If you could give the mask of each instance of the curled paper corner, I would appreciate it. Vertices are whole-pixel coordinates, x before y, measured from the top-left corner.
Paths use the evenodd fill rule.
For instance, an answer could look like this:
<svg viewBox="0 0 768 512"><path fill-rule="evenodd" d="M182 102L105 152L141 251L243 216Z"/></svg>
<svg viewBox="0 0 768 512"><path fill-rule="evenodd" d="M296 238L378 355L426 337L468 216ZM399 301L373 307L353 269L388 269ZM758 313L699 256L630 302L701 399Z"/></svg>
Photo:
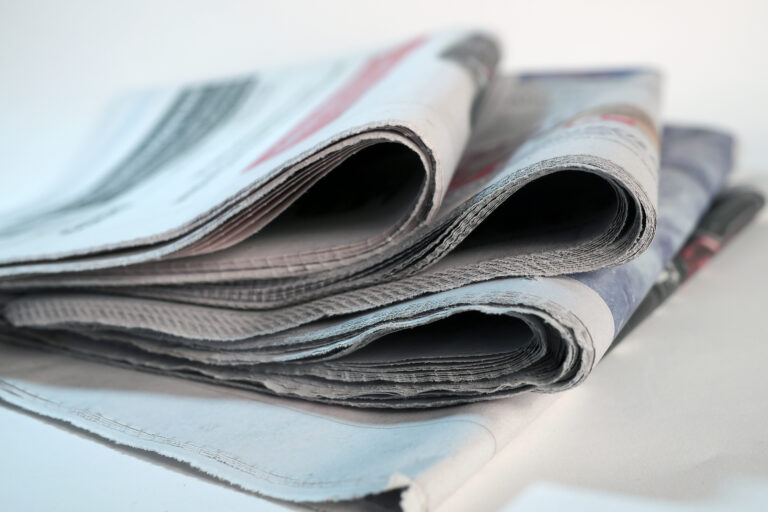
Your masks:
<svg viewBox="0 0 768 512"><path fill-rule="evenodd" d="M390 477L387 487L389 489L403 489L400 499L400 507L403 512L419 512L427 510L427 498L419 485L411 478L401 473L395 472Z"/></svg>

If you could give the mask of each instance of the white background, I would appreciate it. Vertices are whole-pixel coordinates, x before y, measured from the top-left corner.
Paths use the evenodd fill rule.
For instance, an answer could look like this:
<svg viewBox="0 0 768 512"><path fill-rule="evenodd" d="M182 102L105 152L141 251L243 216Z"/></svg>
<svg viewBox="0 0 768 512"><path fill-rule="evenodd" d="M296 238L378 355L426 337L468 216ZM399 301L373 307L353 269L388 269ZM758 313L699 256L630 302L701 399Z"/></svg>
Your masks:
<svg viewBox="0 0 768 512"><path fill-rule="evenodd" d="M741 140L741 170L768 172L768 58L768 2L648 1L307 1L248 2L148 1L0 1L0 213L51 190L50 177L70 161L110 99L127 89L235 74L352 51L439 28L476 25L494 30L504 42L507 70L641 64L657 66L665 72L665 113L669 120L702 123L729 129ZM611 356L585 386L566 395L528 434L446 504L450 509L495 508L510 500L535 508L564 498L573 511L581 503L613 509L616 495L624 506L697 507L704 503L755 503L768 480L768 436L762 434L768 415L762 372L768 341L753 319L768 305L766 273L755 255L768 244L765 216L752 239L741 239ZM0 500L27 509L68 510L83 505L161 510L249 509L258 505L253 497L111 449L12 411L0 408ZM671 346L677 347L673 357L658 359Z"/></svg>

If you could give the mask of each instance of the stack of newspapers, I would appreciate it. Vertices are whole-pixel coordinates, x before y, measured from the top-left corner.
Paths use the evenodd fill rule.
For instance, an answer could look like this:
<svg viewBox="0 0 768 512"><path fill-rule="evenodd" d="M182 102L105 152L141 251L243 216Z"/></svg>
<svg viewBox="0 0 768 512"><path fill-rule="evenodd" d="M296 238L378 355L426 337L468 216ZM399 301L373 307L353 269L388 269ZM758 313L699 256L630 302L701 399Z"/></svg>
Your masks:
<svg viewBox="0 0 768 512"><path fill-rule="evenodd" d="M494 38L481 32L457 31L423 36L352 57L226 80L130 94L116 103L51 195L0 219L0 399L122 443L169 456L249 490L292 501L343 501L406 488L424 474L439 475L447 460L461 451L470 469L481 450L469 440L480 434L455 427L418 431L465 417L484 417L498 431L514 432L540 393L566 390L585 380L619 335L654 308L752 218L764 202L759 192L724 186L733 161L733 137L709 128L662 125L660 114L661 77L652 68L505 75L497 67L501 50ZM402 505L430 509L448 492L434 479ZM362 426L398 427L405 444L373 437ZM472 406L448 407L482 400L506 404L506 410ZM330 422L356 426L353 433L331 432ZM201 428L212 415L224 436ZM385 507L386 496L365 506ZM352 470L372 478L363 484ZM301 411L300 421L285 411Z"/></svg>

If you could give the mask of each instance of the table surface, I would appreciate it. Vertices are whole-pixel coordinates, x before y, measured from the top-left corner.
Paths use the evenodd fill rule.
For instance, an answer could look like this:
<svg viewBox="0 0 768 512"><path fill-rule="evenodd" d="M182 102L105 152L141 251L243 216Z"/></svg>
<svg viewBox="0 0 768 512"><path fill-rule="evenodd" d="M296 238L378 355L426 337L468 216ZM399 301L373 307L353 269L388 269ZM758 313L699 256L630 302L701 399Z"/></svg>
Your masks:
<svg viewBox="0 0 768 512"><path fill-rule="evenodd" d="M606 2L471 2L472 6L442 2L259 2L139 1L119 5L106 2L3 2L0 6L0 109L0 141L4 162L1 172L0 212L45 193L52 177L74 154L113 95L130 88L225 75L342 52L445 26L480 25L496 31L507 48L506 69L645 63L661 67L667 78L665 111L670 118L730 128L741 140L741 169L753 174L768 171L768 126L757 113L768 112L768 72L762 54L768 40L761 27L768 14L765 2L730 2L726 5L704 6L699 2L646 2L636 6ZM575 510L703 510L759 509L768 503L768 393L763 376L768 354L768 337L759 321L768 302L768 278L761 249L768 247L768 215L764 212L760 219L610 354L582 387L564 393L551 408L445 503L441 510L538 510L564 504ZM67 510L85 508L168 510L281 510L281 506L200 476L148 454L119 449L16 410L0 407L0 510Z"/></svg>

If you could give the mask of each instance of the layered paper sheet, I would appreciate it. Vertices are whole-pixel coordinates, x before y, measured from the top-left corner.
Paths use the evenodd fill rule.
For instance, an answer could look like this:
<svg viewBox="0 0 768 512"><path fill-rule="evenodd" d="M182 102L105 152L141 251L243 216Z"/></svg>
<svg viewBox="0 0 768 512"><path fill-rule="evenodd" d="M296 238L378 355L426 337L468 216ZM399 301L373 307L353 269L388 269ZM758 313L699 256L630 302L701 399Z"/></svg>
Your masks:
<svg viewBox="0 0 768 512"><path fill-rule="evenodd" d="M554 278L512 278L504 258L488 257L496 248L458 250L433 268L409 278L347 292L296 306L266 311L245 311L138 298L65 292L34 294L10 299L4 310L7 319L25 336L40 343L87 357L279 395L360 407L430 407L497 398L530 390L557 391L578 384L588 375L692 229L723 183L730 166L732 141L727 135L705 130L668 127L663 136L661 198L665 201L660 228L648 252L626 265Z"/></svg>
<svg viewBox="0 0 768 512"><path fill-rule="evenodd" d="M109 366L44 350L39 345L21 346L19 332L6 328L4 338L11 343L0 345L0 399L19 407L63 421L108 440L167 456L245 489L285 500L308 503L315 509L336 508L332 502L353 500L384 493L401 493L401 504L407 510L431 510L556 400L557 394L527 393L508 398L456 407L427 410L385 411L362 410L267 397L263 394ZM530 294L537 289L554 304L571 307L562 294L553 297L550 291L568 289L584 298L599 314L581 319L595 342L610 342L611 333L626 321L625 314L635 308L663 268L691 232L722 182L724 168L712 163L727 157L718 151L729 146L727 138L704 130L676 130L667 132L666 165L661 175L659 235L645 256L622 267L567 277L526 280L500 280L507 283L528 281ZM617 271L634 287L620 299L607 278ZM376 501L354 501L356 509L364 509ZM691 155L699 155L698 165L685 165ZM689 194L680 194L681 187L695 190Z"/></svg>

